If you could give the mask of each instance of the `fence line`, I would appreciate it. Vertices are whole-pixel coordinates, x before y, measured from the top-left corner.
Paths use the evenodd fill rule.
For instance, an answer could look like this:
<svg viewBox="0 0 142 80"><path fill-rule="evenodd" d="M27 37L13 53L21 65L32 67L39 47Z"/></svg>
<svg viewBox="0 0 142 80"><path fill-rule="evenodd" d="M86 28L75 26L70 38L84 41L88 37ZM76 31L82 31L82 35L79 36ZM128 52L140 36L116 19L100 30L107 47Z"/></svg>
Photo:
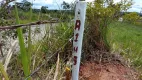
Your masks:
<svg viewBox="0 0 142 80"><path fill-rule="evenodd" d="M27 80L33 75L41 69L43 65L45 65L49 60L50 62L50 59L54 57L54 56L60 52L61 52L61 51L63 48L68 42L68 40L65 44L61 45L62 46L58 49L56 50L58 51L54 52L51 56L50 54L50 58L49 56L48 59L43 61L41 65L40 65L32 72L31 73L31 74L27 76L24 80Z"/></svg>
<svg viewBox="0 0 142 80"><path fill-rule="evenodd" d="M51 23L56 23L65 22L63 21L48 21L44 20L46 21L41 21L33 22L25 24L14 25L8 26L0 26L0 30L11 29L16 29L20 27L29 26L31 27L31 25L37 25Z"/></svg>

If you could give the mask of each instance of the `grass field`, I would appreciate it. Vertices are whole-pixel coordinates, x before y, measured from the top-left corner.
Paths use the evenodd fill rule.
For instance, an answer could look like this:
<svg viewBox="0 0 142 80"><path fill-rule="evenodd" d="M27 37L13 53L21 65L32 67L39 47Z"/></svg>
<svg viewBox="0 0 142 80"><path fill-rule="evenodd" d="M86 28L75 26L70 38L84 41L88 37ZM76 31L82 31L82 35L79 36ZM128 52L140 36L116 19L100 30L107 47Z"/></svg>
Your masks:
<svg viewBox="0 0 142 80"><path fill-rule="evenodd" d="M142 69L142 26L136 26L132 24L120 22L115 22L109 25L108 36L108 40L110 44L112 52L117 52L121 54L123 56L131 63L132 63L132 65L140 69L141 67Z"/></svg>
<svg viewBox="0 0 142 80"><path fill-rule="evenodd" d="M133 63L130 65L134 66L139 69L142 69L142 40L141 42L142 36L142 27L140 26L135 26L135 25L122 22L113 22L115 23L111 23L108 28L108 32L107 37L110 44L112 53L119 53L123 56L131 63ZM32 45L32 49L31 52L34 57L31 58L32 62L31 62L32 64L30 70L31 68L31 73L35 71L41 64L41 63L45 61L46 60L42 57L45 56L47 56L47 58L51 56L51 54L55 53L58 49L68 41L68 38L71 38L72 31L73 25L68 26L67 24L63 23L56 27L57 31L58 34L55 35L50 38L44 39L38 43L34 45ZM44 77L46 76L42 76L45 74L54 75L50 77L53 78L54 76L55 69L56 63L56 59L51 58L49 62L44 65L44 67L42 67L38 72L41 74L37 74ZM21 66L17 65L16 66L12 64L21 64L19 61L21 60L16 58L16 62L15 60L11 62L11 65L8 67L12 67L13 70L11 71L10 69L10 72L14 72L16 74L13 74L9 75L11 73L8 73L8 74L10 77L11 80L20 79L21 77L21 75L17 77L15 76L17 75L19 70L21 70ZM60 64L62 67L61 71L58 73L63 73L63 68L64 70L66 65L63 62L64 58L60 56ZM33 76L37 76L32 79L36 79L38 76L36 74ZM62 78L63 75L59 74L58 75ZM51 71L52 71L52 74L48 73ZM64 33L67 29L67 31L64 35ZM56 44L56 40L58 39L58 41ZM48 45L53 45L55 46L50 46ZM66 48L65 46L63 49ZM59 37L61 38L56 38ZM40 44L40 48L39 46ZM69 28L70 27L72 28ZM48 33L48 30L47 31Z"/></svg>

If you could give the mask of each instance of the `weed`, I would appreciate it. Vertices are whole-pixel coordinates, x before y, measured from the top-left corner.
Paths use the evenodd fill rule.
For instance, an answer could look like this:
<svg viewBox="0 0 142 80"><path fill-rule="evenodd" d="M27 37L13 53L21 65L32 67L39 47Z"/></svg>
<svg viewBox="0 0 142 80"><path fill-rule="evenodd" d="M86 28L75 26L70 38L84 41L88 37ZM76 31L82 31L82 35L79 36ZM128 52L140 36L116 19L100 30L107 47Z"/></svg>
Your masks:
<svg viewBox="0 0 142 80"><path fill-rule="evenodd" d="M22 28L17 28L17 30L19 42L21 55L21 59L23 67L23 72L24 70L25 77L29 75L30 73L29 64L29 60L28 62L29 58L28 59L29 56L27 54L24 43L23 33L22 32ZM20 24L19 19L17 7L15 4L15 8L16 22L18 24Z"/></svg>

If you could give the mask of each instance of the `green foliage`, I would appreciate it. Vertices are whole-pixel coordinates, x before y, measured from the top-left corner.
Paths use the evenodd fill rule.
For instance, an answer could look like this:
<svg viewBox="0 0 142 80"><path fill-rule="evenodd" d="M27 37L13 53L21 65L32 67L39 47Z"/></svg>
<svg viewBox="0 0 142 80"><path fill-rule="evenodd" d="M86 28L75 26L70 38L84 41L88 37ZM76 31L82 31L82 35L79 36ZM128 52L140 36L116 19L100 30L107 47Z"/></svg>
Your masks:
<svg viewBox="0 0 142 80"><path fill-rule="evenodd" d="M3 26L8 25L12 25L16 23L12 20L10 20L0 19L0 25Z"/></svg>
<svg viewBox="0 0 142 80"><path fill-rule="evenodd" d="M43 13L47 13L47 8L49 7L45 6L42 6L41 9L42 14Z"/></svg>
<svg viewBox="0 0 142 80"><path fill-rule="evenodd" d="M23 67L23 70L26 78L30 73L30 67L29 69L30 66L29 61L29 57L26 51L25 45L24 44L24 40L22 30L22 28L17 28L17 30L19 42L21 55L21 59ZM15 12L16 20L16 24L20 24L19 19L17 7L15 4Z"/></svg>
<svg viewBox="0 0 142 80"><path fill-rule="evenodd" d="M11 7L12 9L11 5L8 4L13 1L15 0L1 0L0 3L0 18L2 19L6 19L12 16L11 15L10 12L11 14Z"/></svg>
<svg viewBox="0 0 142 80"><path fill-rule="evenodd" d="M62 41L64 42L64 43L68 41L72 36L73 32L73 26L72 28L73 24L71 23L60 23L57 27L56 25L56 29L58 34L55 35L61 38L58 39Z"/></svg>
<svg viewBox="0 0 142 80"><path fill-rule="evenodd" d="M23 0L22 2L18 2L16 3L17 7L18 8L25 11L29 11L32 5L32 3L26 0L26 1Z"/></svg>
<svg viewBox="0 0 142 80"><path fill-rule="evenodd" d="M133 12L126 14L123 16L124 21L131 23L136 24L139 19L140 21L140 16L137 14L139 13Z"/></svg>
<svg viewBox="0 0 142 80"><path fill-rule="evenodd" d="M142 43L141 38L142 40L142 27L141 27L127 23L115 22L114 22L110 24L108 28L108 32L107 37L109 41L109 43L111 47L112 52L118 52L128 60L130 64L131 63L134 66L140 69L142 69Z"/></svg>
<svg viewBox="0 0 142 80"><path fill-rule="evenodd" d="M4 77L6 79L4 80L9 80L8 76L4 69L3 65L0 61L0 71ZM2 80L2 77L1 78Z"/></svg>
<svg viewBox="0 0 142 80"><path fill-rule="evenodd" d="M133 0L121 0L121 2L120 2L122 6L121 7L121 11L124 12L125 12L132 7L131 5L133 4Z"/></svg>
<svg viewBox="0 0 142 80"><path fill-rule="evenodd" d="M128 3L126 3L130 0L125 0L120 2L118 3L114 3L113 0L96 0L93 2L88 4L87 11L87 18L88 30L89 32L87 34L94 37L91 38L94 39L95 43L94 46L96 46L100 47L101 51L102 49L105 50L103 49L109 50L109 47L108 42L106 38L107 28L109 24L113 21L118 19L120 15L120 12L125 9L126 10L127 8L128 10L131 5L128 5ZM90 41L89 43L91 43ZM127 1L125 2L124 2L125 1Z"/></svg>
<svg viewBox="0 0 142 80"><path fill-rule="evenodd" d="M64 9L70 9L70 4L64 1L63 2L61 5L63 8Z"/></svg>
<svg viewBox="0 0 142 80"><path fill-rule="evenodd" d="M73 25L75 24L69 23L59 23L59 24L53 27L54 26L48 27L51 28L47 30L49 30L47 36L48 36L43 45L42 46L42 51L46 53L48 52L49 53L48 51L50 51L50 53L56 51L57 49L64 48L63 44L64 45L65 45L73 35ZM46 44L48 45L45 45ZM53 46L50 46L51 45Z"/></svg>
<svg viewBox="0 0 142 80"><path fill-rule="evenodd" d="M32 44L31 39L31 25L28 29L28 52L27 50L28 55L29 67L31 64L31 53L32 47L31 49ZM30 9L30 19L28 20L32 21L32 6Z"/></svg>

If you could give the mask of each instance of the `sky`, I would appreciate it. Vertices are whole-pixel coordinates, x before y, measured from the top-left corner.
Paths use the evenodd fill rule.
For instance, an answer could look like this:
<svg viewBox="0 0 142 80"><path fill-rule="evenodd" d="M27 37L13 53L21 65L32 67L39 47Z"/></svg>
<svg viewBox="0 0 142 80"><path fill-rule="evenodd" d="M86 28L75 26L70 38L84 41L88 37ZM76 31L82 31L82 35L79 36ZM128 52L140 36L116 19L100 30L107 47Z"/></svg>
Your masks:
<svg viewBox="0 0 142 80"><path fill-rule="evenodd" d="M43 6L48 6L48 9L62 9L61 6L62 2L64 1L70 3L74 2L76 0L26 0L32 2L33 2L33 8L37 8L40 9L42 5ZM131 8L127 11L134 12L140 12L142 8L142 0L133 0L134 5L133 3L132 8ZM95 1L93 0L85 0L88 2ZM119 0L114 0L115 3L121 1ZM19 2L23 0L17 0ZM1 1L3 0L0 0Z"/></svg>

